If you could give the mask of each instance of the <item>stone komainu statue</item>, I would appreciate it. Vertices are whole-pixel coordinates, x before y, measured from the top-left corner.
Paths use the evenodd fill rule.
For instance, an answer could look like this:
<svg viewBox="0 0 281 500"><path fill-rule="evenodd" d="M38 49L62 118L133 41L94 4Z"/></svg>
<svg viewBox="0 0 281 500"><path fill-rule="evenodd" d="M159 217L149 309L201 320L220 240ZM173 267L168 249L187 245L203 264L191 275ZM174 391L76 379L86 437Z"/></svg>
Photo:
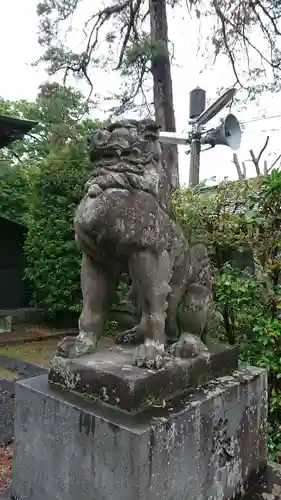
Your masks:
<svg viewBox="0 0 281 500"><path fill-rule="evenodd" d="M95 167L93 175L86 184L86 193L75 212L74 225L76 240L82 251L81 282L83 298L83 308L79 321L79 335L76 339L66 338L58 345L57 354L66 357L74 357L92 352L96 347L101 336L112 295L115 292L121 272L128 271L132 282L132 293L140 315L139 325L119 335L118 342L134 342L139 344L135 351L134 362L139 366L162 367L167 338L174 341L169 351L183 357L194 356L207 349L200 339L206 328L212 308L212 297L208 258L204 246L200 245L190 248L181 230L172 219L168 208L171 202L161 158L161 149L158 137L159 127L151 120L134 121L129 120L112 124L106 128L94 130L89 140L89 156ZM190 326L193 322L192 331L179 322L179 306L183 309L181 318L187 318ZM194 336L189 333L199 334Z"/></svg>

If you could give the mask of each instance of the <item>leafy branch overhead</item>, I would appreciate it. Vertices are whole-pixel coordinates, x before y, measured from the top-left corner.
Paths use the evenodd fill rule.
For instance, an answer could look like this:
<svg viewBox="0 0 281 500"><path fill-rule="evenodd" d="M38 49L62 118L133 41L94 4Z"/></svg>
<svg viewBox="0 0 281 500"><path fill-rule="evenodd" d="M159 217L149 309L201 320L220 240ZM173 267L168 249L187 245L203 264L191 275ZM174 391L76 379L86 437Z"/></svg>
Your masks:
<svg viewBox="0 0 281 500"><path fill-rule="evenodd" d="M251 97L266 89L273 91L280 88L280 80L279 76L281 67L280 37L281 33L280 19L281 15L281 4L275 0L213 0L209 13L215 13L216 20L210 37L215 47L215 55L226 54L231 64L237 84L248 88ZM256 80L261 78L260 83L256 83ZM262 81L266 76L267 82Z"/></svg>
<svg viewBox="0 0 281 500"><path fill-rule="evenodd" d="M70 73L78 77L84 77L90 85L90 94L93 89L90 73L94 66L101 66L108 71L114 69L119 71L124 81L121 92L113 94L112 98L119 104L111 110L114 115L124 114L136 106L145 110L145 115L151 114L153 104L156 120L166 131L175 131L175 116L174 112L170 58L168 46L168 26L165 0L113 0L106 6L94 8L85 21L83 30L85 37L79 53L71 51L67 46L65 39L61 40L61 28L68 22L67 34L74 33L74 17L80 7L84 5L83 0L45 0L38 4L37 10L40 20L40 42L46 49L44 54L40 60L46 63L49 73L63 72L65 80ZM169 185L177 189L179 185L177 148L170 146L163 149L163 159ZM106 42L106 57L99 56L101 45ZM152 93L151 80L153 80L153 98ZM148 97L150 93L150 103Z"/></svg>
<svg viewBox="0 0 281 500"><path fill-rule="evenodd" d="M70 87L64 87L55 82L48 82L40 85L37 97L33 103L25 100L17 101L9 101L0 98L0 114L18 117L37 121L38 125L29 133L25 137L24 141L15 141L7 148L1 150L1 158L6 159L10 162L18 164L21 160L27 168L30 164L41 163L43 157L49 153L54 146L64 145L67 141L80 139L83 140L90 127L90 123L87 114L89 111L89 105L85 105L85 100L83 95L77 90Z"/></svg>
<svg viewBox="0 0 281 500"><path fill-rule="evenodd" d="M101 42L105 40L108 45L109 53L114 46L119 45L118 54L113 69L120 70L122 76L130 77L130 83L125 84L122 94L114 96L120 99L120 108L116 110L117 114L123 113L133 105L136 97L141 93L144 101L146 101L145 88L146 78L150 71L150 63L155 54L160 54L166 48L162 45L152 41L149 32L142 30L149 13L143 0L128 0L116 2L99 10L95 10L85 22L84 29L85 39L83 49L78 53L65 49L65 45L60 41L59 30L62 23L69 21L71 31L73 17L78 6L84 0L45 0L37 5L37 12L40 20L40 44L46 48L45 52L40 61L47 63L48 72L52 75L59 71L63 71L65 80L70 73L79 77L83 77L88 81L92 93L93 86L89 73L90 69L103 63L100 58L96 56ZM111 65L112 61L105 61L105 65ZM150 106L145 102L148 109Z"/></svg>
<svg viewBox="0 0 281 500"><path fill-rule="evenodd" d="M161 51L167 51L167 40L161 45L161 39L153 37L153 25L152 12L161 15L159 8L193 7L199 23L206 18L208 23L208 39L214 49L215 59L220 55L226 55L232 67L236 83L245 87L252 97L266 89L273 91L280 88L279 72L281 65L280 37L281 31L280 22L281 4L275 0L131 0L110 0L102 8L102 2L95 2L93 9L85 20L83 32L85 36L80 52L76 52L69 49L65 40L61 38L62 28L67 25L67 33L72 31L76 12L85 4L82 0L44 0L38 4L37 10L40 21L40 43L46 49L41 61L46 62L50 75L63 70L65 77L72 73L87 80L92 90L92 82L88 71L94 67L102 65L107 66L111 64L115 70L119 70L123 76L130 77L124 85L123 92L114 96L121 102L120 109L116 109L117 114L125 111L133 106L138 95L142 95L142 101L148 109L150 103L146 102L146 89L147 77L153 69L151 63L154 57L161 57ZM108 45L106 52L111 55L111 61L105 60L97 54L101 44L105 41ZM112 56L118 45L117 57ZM210 49L210 44L205 48Z"/></svg>

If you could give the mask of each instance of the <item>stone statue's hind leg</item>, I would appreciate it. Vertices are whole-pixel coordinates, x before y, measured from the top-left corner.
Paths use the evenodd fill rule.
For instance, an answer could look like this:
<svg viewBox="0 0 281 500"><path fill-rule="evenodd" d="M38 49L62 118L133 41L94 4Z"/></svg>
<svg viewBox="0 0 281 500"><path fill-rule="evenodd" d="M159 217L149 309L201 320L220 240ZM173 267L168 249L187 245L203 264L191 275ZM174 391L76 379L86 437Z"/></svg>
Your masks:
<svg viewBox="0 0 281 500"><path fill-rule="evenodd" d="M167 342L170 344L176 342L179 338L180 335L178 318L179 306L184 297L186 289L186 281L185 276L181 273L182 275L179 280L175 283L175 279L172 279L171 285L172 289L167 299L167 305L165 329L166 333Z"/></svg>
<svg viewBox="0 0 281 500"><path fill-rule="evenodd" d="M209 261L205 247L202 245L196 245L190 249L189 256L189 272L183 294L177 304L181 305L181 310L178 310L178 315L177 320L180 336L172 345L169 351L176 356L185 357L192 357L209 352L203 341L203 335L209 321L212 307L211 279ZM173 292L169 298L172 304L171 312L168 307L168 329L173 333L173 328L175 311L173 307L176 301L173 301L173 293L177 294L178 287L177 285L173 288Z"/></svg>
<svg viewBox="0 0 281 500"><path fill-rule="evenodd" d="M179 307L180 303L183 301L186 291L190 270L189 249L184 249L180 258L177 258L173 263L173 270L170 283L171 287L167 300L166 322L165 327L167 342L170 345L178 340L181 332L178 319Z"/></svg>
<svg viewBox="0 0 281 500"><path fill-rule="evenodd" d="M108 271L101 265L96 263L88 256L84 252L81 267L81 284L83 300L83 309L79 319L79 334L76 339L70 338L66 338L57 346L57 354L66 357L74 357L79 356L93 352L96 348L102 334L111 294L117 286L117 280L113 273Z"/></svg>
<svg viewBox="0 0 281 500"><path fill-rule="evenodd" d="M200 332L198 328L199 315L204 323L206 314L202 314L201 301L200 304L200 311L197 310L197 304L194 304L192 314L196 328L191 330L183 328L184 325L179 320L179 306L188 293L188 292L193 293L192 298L194 294L192 287L190 287L186 291L186 283L179 281L171 293L168 299L168 304L166 324L166 334L170 347L169 352L176 357L187 358L191 358L208 351L205 345L200 338ZM189 321L189 326L191 326L191 321Z"/></svg>
<svg viewBox="0 0 281 500"><path fill-rule="evenodd" d="M165 335L165 307L166 299L169 289L170 272L171 268L170 259L167 251L164 251L160 256L147 252L138 252L132 255L129 262L129 269L131 278L137 292L137 300L141 315L140 324L132 329L122 333L119 337L120 342L132 341L145 342L135 350L135 363L139 366L154 367L158 367L163 363L164 357Z"/></svg>

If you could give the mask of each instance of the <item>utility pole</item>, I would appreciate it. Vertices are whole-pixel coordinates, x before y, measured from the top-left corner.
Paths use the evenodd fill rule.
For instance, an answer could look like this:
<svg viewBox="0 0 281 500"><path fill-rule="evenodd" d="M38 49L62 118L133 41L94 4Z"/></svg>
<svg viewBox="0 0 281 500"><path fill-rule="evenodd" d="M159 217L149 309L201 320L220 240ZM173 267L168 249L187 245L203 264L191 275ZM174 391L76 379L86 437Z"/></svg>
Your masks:
<svg viewBox="0 0 281 500"><path fill-rule="evenodd" d="M205 131L204 126L222 110L233 98L237 89L231 88L227 90L212 104L206 110L206 92L202 89L198 87L190 92L189 124L191 125L191 131L186 134L181 134L174 132L162 131L159 135L160 142L164 144L190 145L190 150L187 152L191 154L190 160L189 181L189 187L193 188L199 184L200 174L200 160L201 146L208 144L211 148L220 145L228 146L235 151L239 149L242 135L240 126L236 117L232 113L228 114L218 127Z"/></svg>
<svg viewBox="0 0 281 500"><path fill-rule="evenodd" d="M199 184L200 168L201 137L199 127L193 126L191 143L190 148L190 159L189 182L189 187L194 187ZM206 106L206 91L205 91L199 87L197 87L190 92L189 118L189 122L192 126L194 122L204 111Z"/></svg>
<svg viewBox="0 0 281 500"><path fill-rule="evenodd" d="M190 157L189 183L189 187L194 187L198 185L199 184L200 162L200 158L201 146L200 137L198 138L194 137L191 142Z"/></svg>

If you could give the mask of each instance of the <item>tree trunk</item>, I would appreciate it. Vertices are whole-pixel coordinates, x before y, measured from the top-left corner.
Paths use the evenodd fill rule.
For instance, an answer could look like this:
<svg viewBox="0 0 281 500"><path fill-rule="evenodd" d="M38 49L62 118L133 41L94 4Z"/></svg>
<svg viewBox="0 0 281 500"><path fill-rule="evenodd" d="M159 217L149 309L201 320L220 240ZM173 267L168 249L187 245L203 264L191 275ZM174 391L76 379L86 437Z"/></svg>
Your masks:
<svg viewBox="0 0 281 500"><path fill-rule="evenodd" d="M166 131L176 131L173 97L171 71L171 67L168 46L168 29L166 7L166 0L149 0L150 14L151 38L159 47L156 54L151 61L151 67L153 78L154 104L155 108L155 121ZM177 189L179 185L178 156L177 146L164 145L163 148L163 163L165 166L165 171L170 192Z"/></svg>

